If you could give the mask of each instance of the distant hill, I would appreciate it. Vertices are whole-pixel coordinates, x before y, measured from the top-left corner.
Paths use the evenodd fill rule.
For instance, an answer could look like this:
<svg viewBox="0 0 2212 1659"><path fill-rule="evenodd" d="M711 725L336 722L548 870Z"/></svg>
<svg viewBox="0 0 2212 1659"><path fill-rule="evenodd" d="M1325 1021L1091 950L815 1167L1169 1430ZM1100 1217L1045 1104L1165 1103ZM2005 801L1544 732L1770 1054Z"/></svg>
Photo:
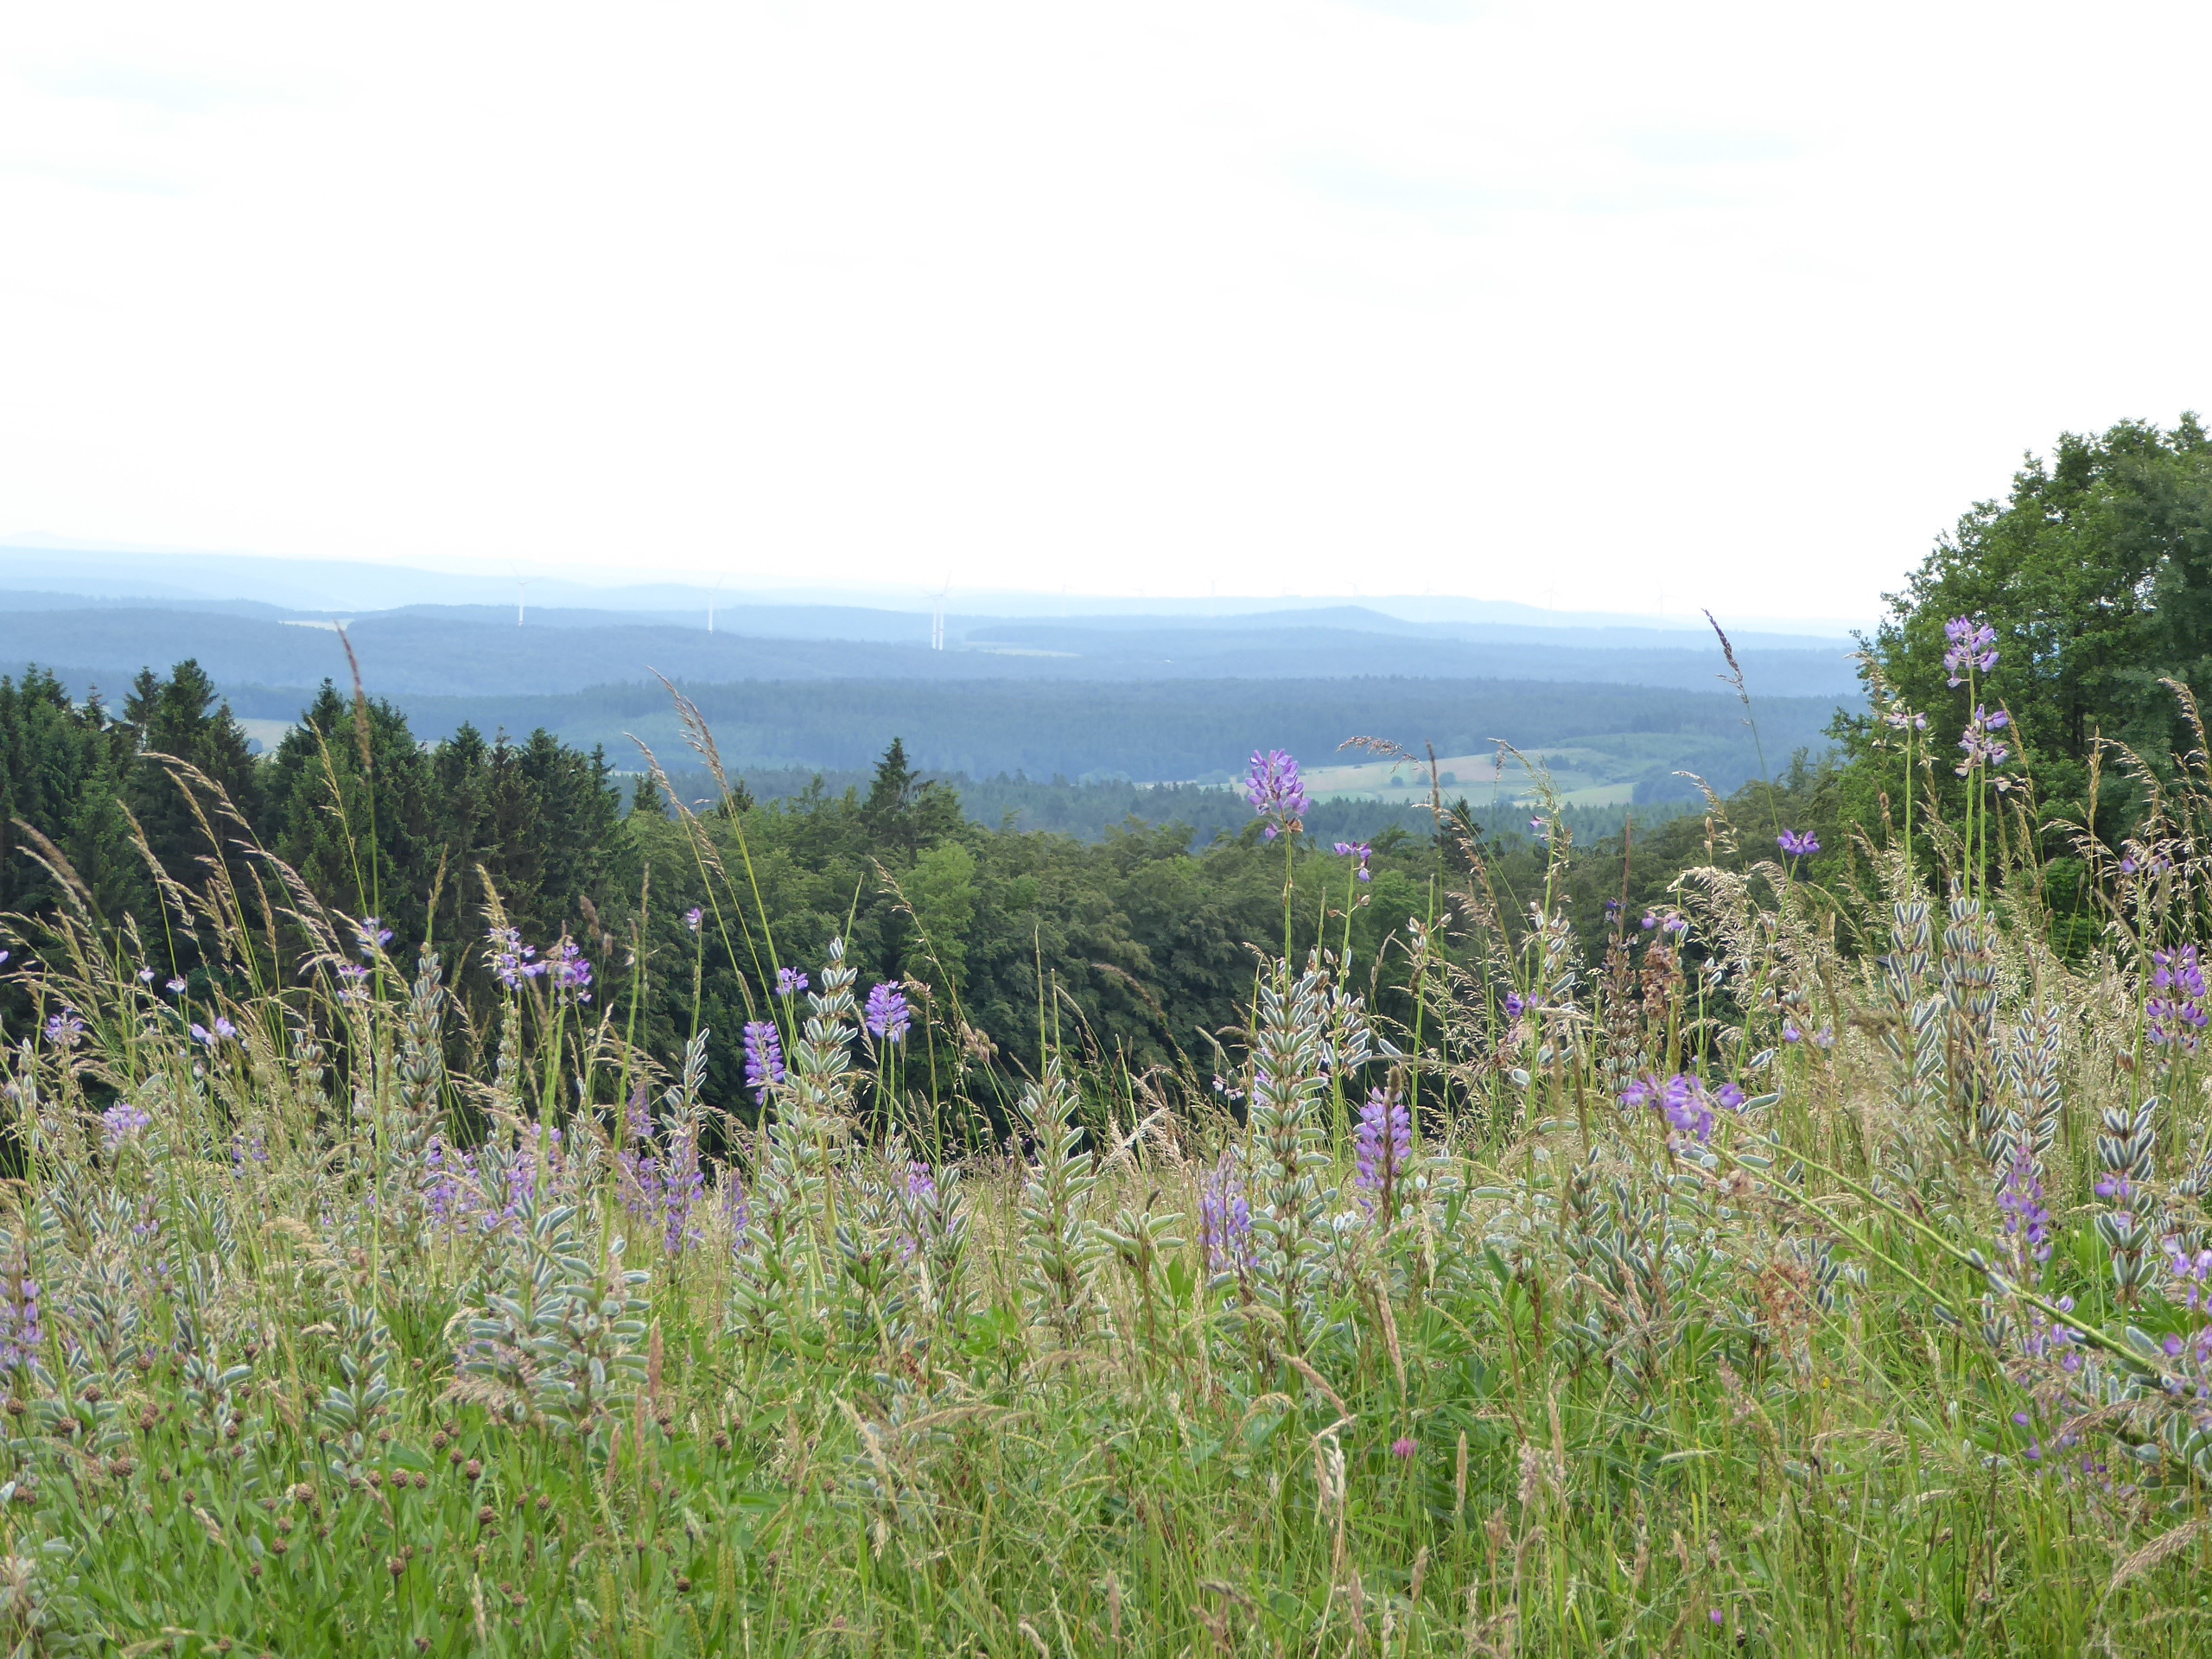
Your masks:
<svg viewBox="0 0 2212 1659"><path fill-rule="evenodd" d="M1328 612L1326 625L1276 616L1205 620L1086 622L964 619L943 652L928 649L929 618L887 612L739 611L715 632L607 613L541 612L518 627L511 612L441 607L365 613L346 626L369 688L391 696L554 696L608 683L652 683L657 672L694 683L858 678L950 683L997 679L1095 681L1393 677L1487 678L1710 690L1723 663L1709 638L1699 650L1654 644L1638 634L1606 646L1516 637L1473 639L1452 630ZM35 662L115 690L141 667L194 658L219 682L302 687L350 677L341 645L326 620L292 614L115 604L54 607L41 594L35 605L15 605L0 594L0 673ZM1745 643L1738 652L1755 690L1777 696L1852 696L1856 671L1842 648L1760 647ZM817 637L822 626L850 627L847 637Z"/></svg>
<svg viewBox="0 0 2212 1659"><path fill-rule="evenodd" d="M400 705L423 738L445 736L464 721L520 735L542 726L572 744L604 744L620 768L639 766L632 734L671 760L688 760L660 675L684 685L709 715L733 766L866 769L895 734L923 766L975 778L1212 781L1234 775L1254 747L1284 747L1321 766L1354 734L1434 746L1471 773L1484 770L1494 739L1542 752L1561 791L1594 811L1694 795L1677 772L1693 772L1726 790L1757 774L1758 757L1713 634L1598 616L1537 626L1522 607L1440 603L1437 615L1408 616L1401 601L1242 609L1193 601L1156 613L947 615L944 650L931 649L931 617L923 611L716 596L714 630L701 611L644 608L686 596L679 588L609 589L626 604L511 607L485 603L400 603L424 574L353 568L347 580L389 577L382 607L354 613L296 608L303 582L330 582L330 570L273 567L263 596L86 596L48 554L38 587L0 594L0 675L37 664L118 702L138 671L196 658L264 745L276 741L324 678L350 685L341 622L369 691ZM1771 760L1820 746L1835 709L1861 696L1847 642L1821 636L1747 632L1734 639ZM1036 806L1099 823L1103 798ZM1372 779L1362 813L1397 809Z"/></svg>

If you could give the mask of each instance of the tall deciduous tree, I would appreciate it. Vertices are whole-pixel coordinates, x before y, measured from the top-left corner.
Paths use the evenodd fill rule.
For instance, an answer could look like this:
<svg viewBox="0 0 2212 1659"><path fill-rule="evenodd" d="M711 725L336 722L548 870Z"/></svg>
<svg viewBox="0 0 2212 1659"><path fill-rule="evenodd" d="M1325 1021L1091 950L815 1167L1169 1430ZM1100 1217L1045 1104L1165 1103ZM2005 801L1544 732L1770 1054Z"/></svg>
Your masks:
<svg viewBox="0 0 2212 1659"><path fill-rule="evenodd" d="M1930 721L1925 741L1946 788L1970 707L1945 664L1947 620L1961 616L1983 619L1996 631L1999 664L1979 690L1983 704L2010 709L2018 755L2033 777L2047 817L2080 820L2091 755L2100 736L2128 741L2158 761L2183 736L2166 676L2198 686L2212 669L2212 443L2196 416L2186 413L2171 430L2126 421L2098 435L2063 435L2049 461L2028 456L2005 499L1976 503L1890 600L1890 614L1866 645L1873 675ZM1875 753L1885 728L1875 715L1846 717L1837 728L1861 762L1859 777L1900 787L1896 752Z"/></svg>

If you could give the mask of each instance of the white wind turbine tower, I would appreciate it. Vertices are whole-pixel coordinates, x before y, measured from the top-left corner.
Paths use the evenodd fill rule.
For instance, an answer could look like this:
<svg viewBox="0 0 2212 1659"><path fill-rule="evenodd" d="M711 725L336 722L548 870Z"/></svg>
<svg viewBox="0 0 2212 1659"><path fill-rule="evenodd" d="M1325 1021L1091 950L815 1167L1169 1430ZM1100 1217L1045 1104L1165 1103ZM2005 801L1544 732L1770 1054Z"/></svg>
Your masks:
<svg viewBox="0 0 2212 1659"><path fill-rule="evenodd" d="M526 593L526 579L518 571L516 578L518 584L518 628L524 626L524 602Z"/></svg>
<svg viewBox="0 0 2212 1659"><path fill-rule="evenodd" d="M707 616L707 631L711 636L715 632L715 602L720 587L727 582L727 573L723 573L710 589Z"/></svg>
<svg viewBox="0 0 2212 1659"><path fill-rule="evenodd" d="M931 628L931 649L940 652L944 649L945 621L945 603L950 589L949 572L944 584L934 596Z"/></svg>

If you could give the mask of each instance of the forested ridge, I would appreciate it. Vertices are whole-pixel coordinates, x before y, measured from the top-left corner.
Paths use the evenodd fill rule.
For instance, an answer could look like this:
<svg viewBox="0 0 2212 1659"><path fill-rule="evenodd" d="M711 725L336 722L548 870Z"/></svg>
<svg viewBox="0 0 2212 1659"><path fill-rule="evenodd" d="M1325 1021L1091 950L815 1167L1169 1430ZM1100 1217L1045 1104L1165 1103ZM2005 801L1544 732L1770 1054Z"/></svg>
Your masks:
<svg viewBox="0 0 2212 1659"><path fill-rule="evenodd" d="M863 784L756 800L738 775L727 798L697 799L705 773L688 749L679 789L633 776L626 792L605 752L568 747L541 729L522 741L486 737L471 725L426 746L391 702L324 687L276 751L257 758L207 676L188 660L163 676L144 671L120 706L79 700L50 673L0 681L0 910L35 915L57 903L57 861L80 883L106 926L136 929L136 949L156 976L199 986L222 972L179 902L162 903L150 865L198 887L217 849L249 910L282 910L283 866L326 904L456 957L456 992L488 1007L493 988L478 950L493 904L533 943L575 938L597 964L602 1007L637 1001L639 1034L672 1062L695 1021L731 1033L761 1007L776 965L814 960L836 935L865 976L909 982L938 1017L971 1030L970 1056L1009 1076L1033 1069L1041 1031L1052 1025L1102 1056L1203 1078L1213 1071L1212 1043L1250 992L1255 940L1281 939L1286 875L1294 882L1294 942L1342 944L1348 903L1352 951L1385 1002L1402 990L1408 921L1452 927L1442 885L1478 847L1505 892L1541 886L1547 849L1527 828L1503 835L1455 796L1441 837L1426 809L1374 838L1367 882L1332 849L1325 803L1291 847L1268 841L1240 799L1237 825L1195 846L1188 825L1129 823L1097 841L971 823L954 790L918 772L895 738ZM1701 845L1700 818L1669 823L1643 842L1630 885L1639 903ZM1603 926L1603 897L1622 890L1618 836L1576 864L1573 886L1586 924ZM711 1060L723 1098L740 1097L741 1056L717 1044Z"/></svg>

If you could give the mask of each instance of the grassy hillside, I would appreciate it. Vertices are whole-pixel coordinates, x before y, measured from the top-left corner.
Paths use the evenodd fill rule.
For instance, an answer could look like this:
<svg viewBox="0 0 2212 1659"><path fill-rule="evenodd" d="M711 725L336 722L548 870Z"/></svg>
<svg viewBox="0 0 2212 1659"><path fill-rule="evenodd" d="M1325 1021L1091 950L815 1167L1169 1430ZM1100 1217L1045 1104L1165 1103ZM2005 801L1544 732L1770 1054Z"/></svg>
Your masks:
<svg viewBox="0 0 2212 1659"><path fill-rule="evenodd" d="M64 911L6 966L32 1011L0 1050L18 1177L0 1193L2 1621L22 1652L697 1654L2196 1654L2212 1637L2212 1419L2202 979L2157 929L2210 899L2193 864L2152 886L2110 871L2108 946L2071 965L2050 953L2031 871L1995 887L1953 867L1948 915L1886 855L1834 890L1755 858L1688 875L1649 925L1624 912L1596 961L1536 906L1525 952L1504 947L1482 864L1463 871L1450 940L1384 917L1414 995L1387 1016L1330 955L1254 966L1254 1001L1205 1061L1135 1076L1040 1005L1045 1065L1025 1089L995 1093L958 1013L910 986L858 984L835 944L745 1033L707 1029L672 1073L627 1044L620 982L499 935L420 953L301 899L283 920L314 946L296 978L212 902L200 921L238 969L171 992L141 975L135 945ZM512 986L487 1026L460 1027L445 989L462 952L504 962ZM707 1090L708 1053L743 1042L756 1080L737 1097ZM1360 894L1338 861L1300 904Z"/></svg>

